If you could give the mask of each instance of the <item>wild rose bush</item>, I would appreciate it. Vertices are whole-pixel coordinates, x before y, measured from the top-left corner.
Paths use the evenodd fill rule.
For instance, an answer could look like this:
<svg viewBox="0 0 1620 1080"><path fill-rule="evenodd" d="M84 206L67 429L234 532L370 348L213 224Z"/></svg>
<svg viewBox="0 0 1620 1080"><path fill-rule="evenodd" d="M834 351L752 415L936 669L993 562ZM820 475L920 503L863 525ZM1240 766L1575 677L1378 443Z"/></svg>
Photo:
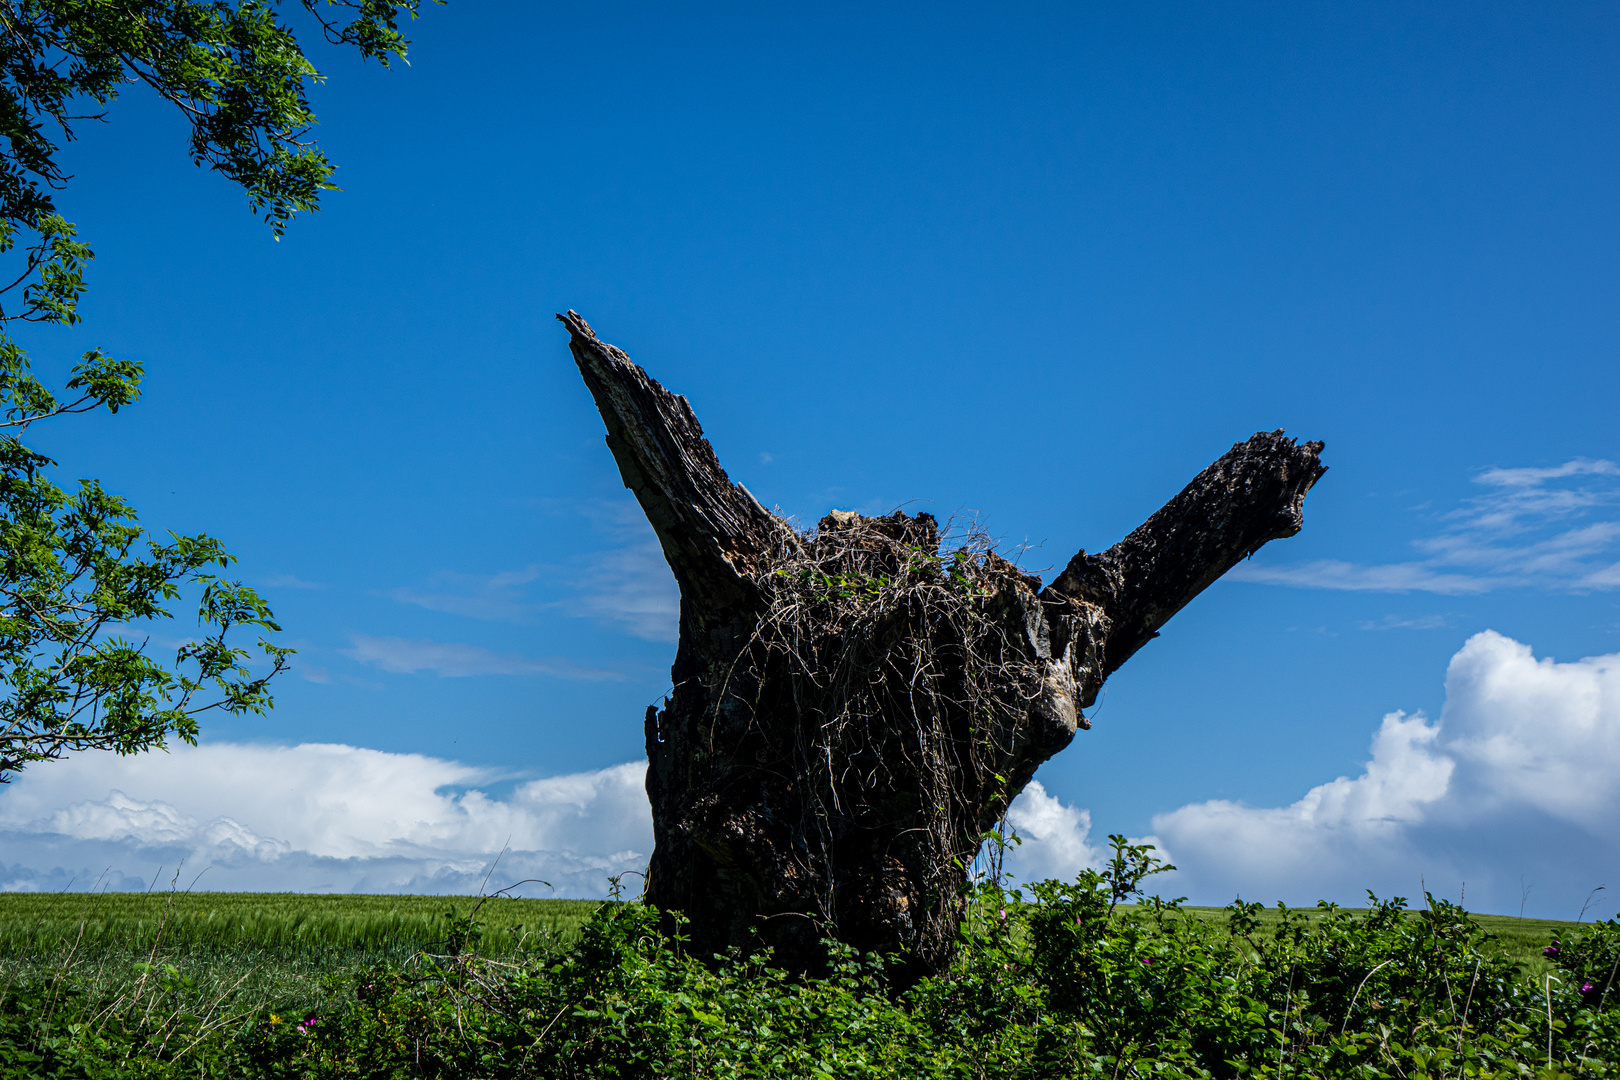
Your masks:
<svg viewBox="0 0 1620 1080"><path fill-rule="evenodd" d="M479 956L476 923L455 919L443 954L329 983L326 999L296 1020L269 1015L207 1016L172 985L142 1008L90 1001L67 986L11 987L0 1004L0 1078L31 1076L436 1077L1019 1077L1605 1077L1620 1075L1620 995L1610 991L1620 951L1620 923L1602 923L1547 946L1551 972L1529 973L1457 906L1431 898L1415 913L1398 897L1353 914L1324 904L1311 913L1283 909L1262 927L1258 905L1236 902L1216 921L1142 894L1143 880L1160 868L1148 849L1117 839L1113 863L1070 883L1043 882L1021 892L982 882L951 970L900 992L886 980L886 960L831 946L827 972L805 979L769 967L768 956L699 958L661 930L658 912L638 904L604 904L576 941L511 962Z"/></svg>

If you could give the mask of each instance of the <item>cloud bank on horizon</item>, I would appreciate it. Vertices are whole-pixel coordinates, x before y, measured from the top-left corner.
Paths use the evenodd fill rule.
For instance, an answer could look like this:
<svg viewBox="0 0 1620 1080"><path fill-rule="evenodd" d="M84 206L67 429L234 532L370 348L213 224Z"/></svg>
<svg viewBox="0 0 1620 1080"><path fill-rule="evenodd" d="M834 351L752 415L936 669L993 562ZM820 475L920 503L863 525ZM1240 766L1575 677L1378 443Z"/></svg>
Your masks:
<svg viewBox="0 0 1620 1080"><path fill-rule="evenodd" d="M143 887L182 866L183 883L207 868L198 888L308 891L463 892L476 890L504 846L491 888L534 876L556 888L524 887L526 895L600 896L610 874L643 870L653 840L640 763L519 783L503 798L485 792L500 776L453 761L337 745L276 746L216 744L130 758L90 754L24 772L0 796L0 890ZM1153 819L1154 841L1179 868L1159 889L1204 904L1244 899L1309 904L1323 898L1355 906L1367 890L1416 897L1427 887L1482 910L1573 918L1590 890L1620 875L1620 653L1563 663L1534 658L1530 647L1488 630L1469 639L1448 665L1445 706L1438 721L1396 711L1382 718L1363 773L1317 785L1288 807L1255 807L1223 800L1189 804ZM1007 866L1019 880L1074 876L1103 857L1088 810L1065 804L1035 781L1015 800L1008 819L1024 841L1010 852Z"/></svg>
<svg viewBox="0 0 1620 1080"><path fill-rule="evenodd" d="M529 877L550 883L524 885L516 895L579 897L603 896L609 875L645 869L653 840L640 763L519 783L502 799L483 791L502 779L494 771L416 754L399 754L335 744L307 744L291 747L221 743L125 758L86 754L21 773L0 795L0 890L125 889L176 884L214 890L339 892L476 893L487 877L492 891Z"/></svg>

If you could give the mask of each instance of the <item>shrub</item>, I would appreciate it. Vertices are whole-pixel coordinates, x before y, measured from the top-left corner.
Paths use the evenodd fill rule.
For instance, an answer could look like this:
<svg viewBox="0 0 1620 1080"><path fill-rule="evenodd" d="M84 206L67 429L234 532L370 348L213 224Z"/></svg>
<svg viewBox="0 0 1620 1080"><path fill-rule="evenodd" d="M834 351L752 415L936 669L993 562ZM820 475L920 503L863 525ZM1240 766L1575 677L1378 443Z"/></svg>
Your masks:
<svg viewBox="0 0 1620 1080"><path fill-rule="evenodd" d="M186 980L155 968L116 999L85 994L68 979L11 987L0 994L0 1078L133 1076L354 1078L977 1077L1383 1077L1424 1078L1613 1077L1620 1048L1620 994L1604 994L1620 953L1620 923L1601 923L1547 946L1551 970L1533 974L1457 906L1429 897L1416 913L1397 897L1355 913L1324 904L1306 912L1235 901L1218 920L1143 893L1143 883L1160 868L1150 849L1115 838L1111 864L1071 882L1040 882L1025 893L981 881L951 969L900 993L885 975L906 958L867 956L830 944L831 967L822 977L801 978L771 967L769 951L695 957L679 929L666 936L656 910L633 902L602 905L577 936L530 955L480 956L477 924L458 915L440 952L328 979L323 998L287 1013L213 1008Z"/></svg>

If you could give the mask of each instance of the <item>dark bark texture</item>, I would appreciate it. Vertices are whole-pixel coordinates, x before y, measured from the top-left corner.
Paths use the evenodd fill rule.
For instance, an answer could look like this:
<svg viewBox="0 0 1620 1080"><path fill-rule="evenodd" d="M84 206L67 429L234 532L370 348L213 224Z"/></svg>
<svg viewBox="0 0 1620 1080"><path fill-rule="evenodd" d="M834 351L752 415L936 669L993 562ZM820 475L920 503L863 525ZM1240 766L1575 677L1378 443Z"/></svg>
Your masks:
<svg viewBox="0 0 1620 1080"><path fill-rule="evenodd" d="M1236 445L1123 541L1096 555L1079 552L1047 587L968 536L942 538L932 516L830 514L813 533L800 534L727 477L685 397L671 394L569 311L570 349L606 423L608 447L655 530L681 590L680 634L669 699L646 713L647 785L656 833L645 898L666 911L683 913L697 955L769 945L785 966L812 970L823 961L823 937L901 957L901 979L936 971L949 962L962 913L967 870L982 840L1040 764L1070 743L1105 680L1199 592L1265 543L1300 531L1304 496L1323 472L1320 442L1298 444L1277 430Z"/></svg>

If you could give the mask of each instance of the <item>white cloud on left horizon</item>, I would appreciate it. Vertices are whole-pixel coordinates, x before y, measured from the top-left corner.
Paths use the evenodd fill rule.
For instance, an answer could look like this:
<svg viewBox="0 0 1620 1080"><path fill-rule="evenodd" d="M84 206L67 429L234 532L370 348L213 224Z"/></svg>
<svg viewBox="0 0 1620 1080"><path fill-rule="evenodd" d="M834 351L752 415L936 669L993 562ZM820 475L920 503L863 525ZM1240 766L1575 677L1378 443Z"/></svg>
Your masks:
<svg viewBox="0 0 1620 1080"><path fill-rule="evenodd" d="M201 872L198 888L259 891L468 893L477 890L496 855L509 846L489 882L492 890L527 877L548 880L556 891L529 885L521 895L603 896L609 874L644 870L652 845L642 763L522 782L503 798L480 790L501 779L489 770L417 754L400 754L336 744L305 744L291 747L221 743L128 757L89 753L28 768L0 791L0 890L47 890L145 886L157 875L165 886L178 869L182 888Z"/></svg>
<svg viewBox="0 0 1620 1080"><path fill-rule="evenodd" d="M651 853L652 835L643 761L520 783L504 798L482 791L501 778L493 771L439 758L331 744L275 745L216 743L126 757L92 752L30 767L0 789L0 892L166 886L177 871L182 889L200 874L198 889L252 891L469 893L477 891L497 854L508 846L488 884L492 890L525 878L541 878L556 887L525 886L518 895L593 897L606 895L608 875L642 872ZM1008 867L1022 879L1074 876L1099 858L1088 842L1089 812L1062 804L1033 781L1016 800L1008 817L1026 841L1009 856Z"/></svg>

